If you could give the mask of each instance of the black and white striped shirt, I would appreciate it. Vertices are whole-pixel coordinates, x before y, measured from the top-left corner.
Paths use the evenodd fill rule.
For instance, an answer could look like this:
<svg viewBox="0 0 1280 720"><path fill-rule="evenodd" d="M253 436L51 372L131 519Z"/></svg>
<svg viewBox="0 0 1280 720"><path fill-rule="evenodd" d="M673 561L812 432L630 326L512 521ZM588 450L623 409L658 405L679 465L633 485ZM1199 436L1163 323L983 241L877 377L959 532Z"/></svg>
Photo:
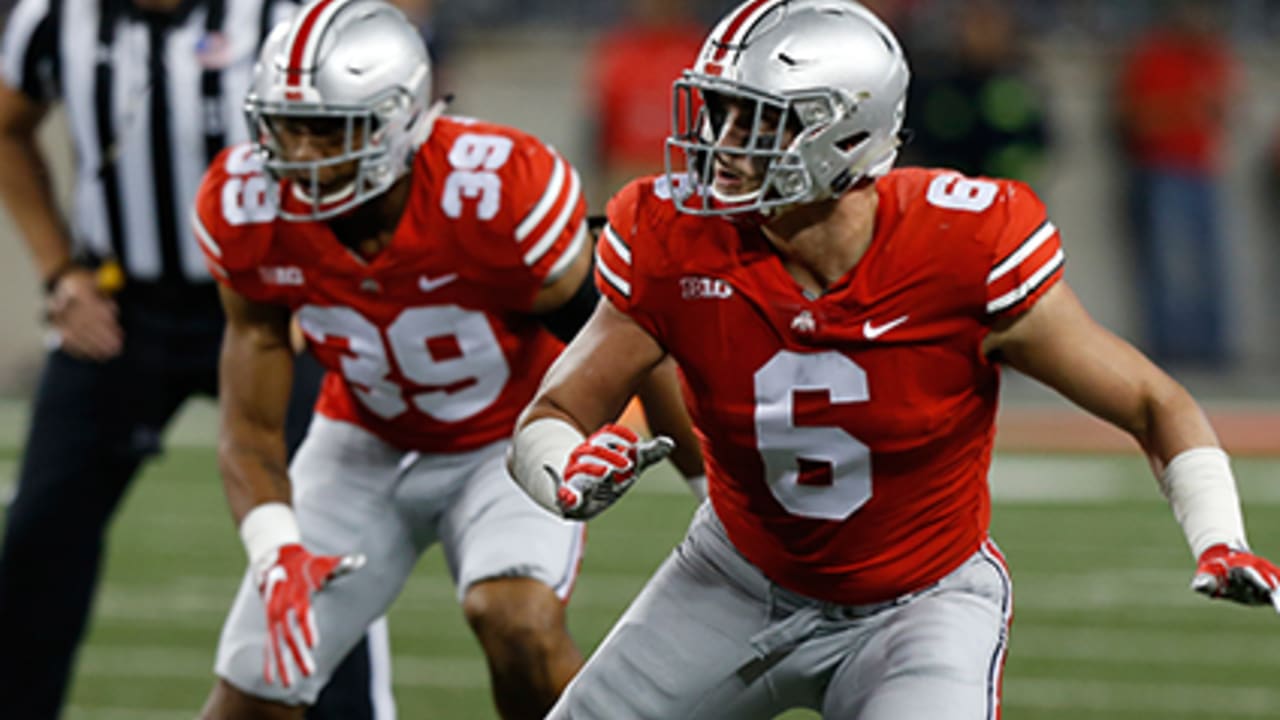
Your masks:
<svg viewBox="0 0 1280 720"><path fill-rule="evenodd" d="M72 219L75 242L99 257L116 256L131 280L146 283L181 284L210 281L199 247L186 219L205 168L221 147L247 139L242 107L257 49L274 24L289 17L297 7L292 0L184 0L175 11L166 14L142 12L128 0L20 0L8 20L3 39L3 80L37 102L63 101L73 137L77 171Z"/></svg>

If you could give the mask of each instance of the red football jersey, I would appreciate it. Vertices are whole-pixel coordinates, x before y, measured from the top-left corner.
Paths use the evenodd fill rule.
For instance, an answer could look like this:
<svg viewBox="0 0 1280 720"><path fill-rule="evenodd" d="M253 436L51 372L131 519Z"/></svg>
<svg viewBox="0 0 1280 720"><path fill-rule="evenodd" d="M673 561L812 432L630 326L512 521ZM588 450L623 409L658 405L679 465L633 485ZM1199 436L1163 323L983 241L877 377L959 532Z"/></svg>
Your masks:
<svg viewBox="0 0 1280 720"><path fill-rule="evenodd" d="M684 374L686 399L703 442L711 500L733 543L774 582L807 595L846 605L879 601L931 585L969 557L987 536L990 507L987 484L1000 372L980 351L994 320L1026 311L1062 275L1063 255L1059 236L1036 195L1022 183L969 178L950 172L903 168L877 181L879 197L873 240L856 266L818 298L806 297L761 233L724 220L679 214L670 200L671 191L663 177L634 182L610 201L606 231L598 244L597 283L612 302L650 332L677 360Z"/></svg>
<svg viewBox="0 0 1280 720"><path fill-rule="evenodd" d="M516 418L562 345L528 312L539 289L566 269L589 240L578 173L555 151L531 136L505 126L441 117L413 161L409 203L388 247L368 262L342 246L324 222L289 222L277 218L267 179L247 144L225 150L211 165L197 197L194 226L216 279L254 301L285 305L296 310L310 347L328 371L316 409L325 416L358 424L397 447L432 452L460 452L509 436ZM280 194L285 203L298 203L285 188Z"/></svg>

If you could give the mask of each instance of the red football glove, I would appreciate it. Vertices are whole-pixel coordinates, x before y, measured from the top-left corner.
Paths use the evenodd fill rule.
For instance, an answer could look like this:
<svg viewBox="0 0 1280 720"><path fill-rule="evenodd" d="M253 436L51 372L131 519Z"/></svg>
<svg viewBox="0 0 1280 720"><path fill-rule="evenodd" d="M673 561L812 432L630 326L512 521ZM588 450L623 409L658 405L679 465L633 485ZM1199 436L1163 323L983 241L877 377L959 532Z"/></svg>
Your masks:
<svg viewBox="0 0 1280 720"><path fill-rule="evenodd" d="M1195 590L1216 598L1224 598L1248 605L1270 604L1280 613L1280 569L1269 561L1244 550L1234 550L1224 544L1217 544L1204 551L1200 556L1196 573L1190 586Z"/></svg>
<svg viewBox="0 0 1280 720"><path fill-rule="evenodd" d="M332 580L357 569L364 564L364 555L329 556L313 555L300 544L292 543L279 547L270 562L258 573L259 589L266 611L268 637L264 655L264 678L269 685L277 674L282 685L287 688L294 680L284 653L286 645L296 667L305 678L316 670L312 652L319 639L310 600L312 594L322 589Z"/></svg>
<svg viewBox="0 0 1280 720"><path fill-rule="evenodd" d="M594 517L616 501L632 485L643 470L665 458L674 449L674 441L662 435L643 442L631 429L619 425L607 424L587 438L570 453L567 464L562 475L549 466L543 466L557 483L557 503L565 517L582 520Z"/></svg>

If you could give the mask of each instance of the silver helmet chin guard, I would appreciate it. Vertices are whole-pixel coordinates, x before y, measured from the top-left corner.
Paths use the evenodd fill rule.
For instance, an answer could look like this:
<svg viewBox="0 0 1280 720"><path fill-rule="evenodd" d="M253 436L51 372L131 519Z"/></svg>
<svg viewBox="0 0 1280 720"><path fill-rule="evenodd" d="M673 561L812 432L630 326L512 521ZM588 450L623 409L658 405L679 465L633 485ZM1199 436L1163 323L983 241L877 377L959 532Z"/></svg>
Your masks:
<svg viewBox="0 0 1280 720"><path fill-rule="evenodd" d="M430 59L421 36L397 8L381 0L318 0L302 7L294 18L273 28L260 53L245 104L250 137L266 171L306 206L304 212L288 211L280 201L280 216L293 221L319 220L337 216L386 191L408 171L417 148L425 141L444 104L427 107L431 90ZM282 118L297 120L334 120L346 127L342 152L315 160L289 160L272 124ZM337 189L322 190L321 174L324 169L355 162L356 171L352 181Z"/></svg>
<svg viewBox="0 0 1280 720"><path fill-rule="evenodd" d="M693 67L674 83L673 128L666 144L666 174L681 210L695 215L726 215L748 213L776 214L792 206L838 197L864 179L886 174L896 159L910 73L902 48L887 25L854 0L748 0L726 15L709 35ZM759 189L730 196L714 188L716 154L722 157L746 157L764 171ZM752 120L744 144L724 144L725 106L731 102Z"/></svg>

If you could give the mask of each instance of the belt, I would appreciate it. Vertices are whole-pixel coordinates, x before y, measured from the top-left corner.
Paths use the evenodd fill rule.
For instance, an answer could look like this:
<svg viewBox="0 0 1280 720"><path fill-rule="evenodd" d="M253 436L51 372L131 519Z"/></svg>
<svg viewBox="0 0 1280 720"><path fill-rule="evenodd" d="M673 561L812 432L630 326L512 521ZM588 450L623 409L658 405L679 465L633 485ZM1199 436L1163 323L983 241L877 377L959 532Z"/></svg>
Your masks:
<svg viewBox="0 0 1280 720"><path fill-rule="evenodd" d="M777 653L788 651L814 634L827 622L865 619L892 608L902 606L934 589L938 583L934 583L924 588L907 593L888 600L869 604L847 605L822 601L798 594L776 585L770 585L769 615L773 616L777 611L790 612L785 618L771 624L765 629L751 637L749 642L761 659Z"/></svg>

